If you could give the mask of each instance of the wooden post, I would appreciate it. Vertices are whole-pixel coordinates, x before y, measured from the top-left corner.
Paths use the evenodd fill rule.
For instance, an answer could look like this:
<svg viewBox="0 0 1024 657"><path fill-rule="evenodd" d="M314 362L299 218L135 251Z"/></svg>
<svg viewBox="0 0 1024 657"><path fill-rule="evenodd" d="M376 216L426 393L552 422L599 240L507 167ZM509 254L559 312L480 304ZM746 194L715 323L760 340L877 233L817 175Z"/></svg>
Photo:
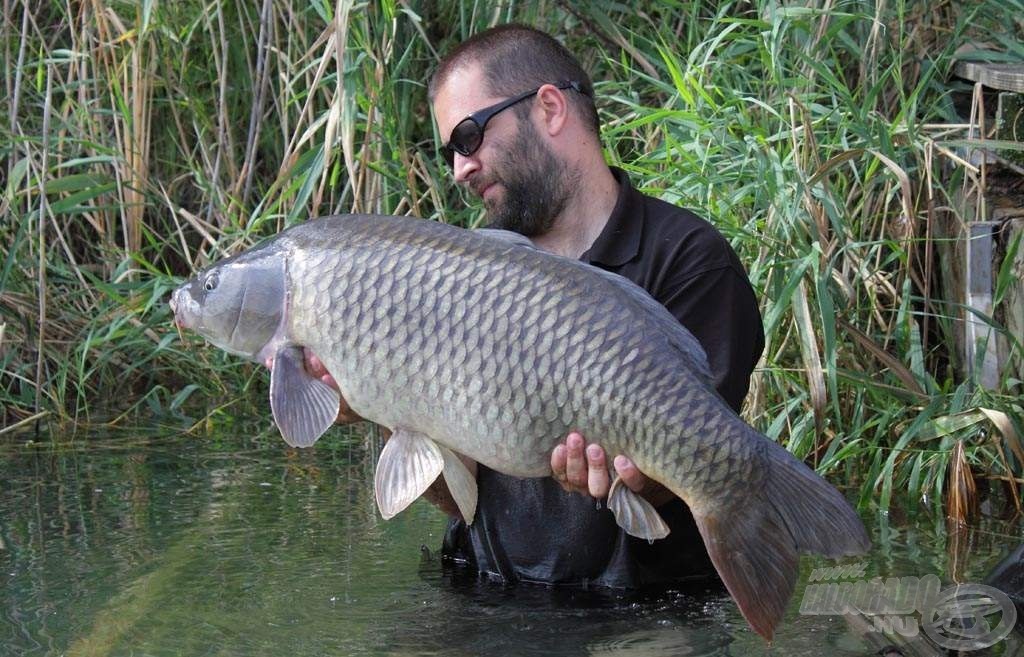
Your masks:
<svg viewBox="0 0 1024 657"><path fill-rule="evenodd" d="M968 373L980 386L990 389L997 389L999 384L999 366L996 335L989 322L993 316L993 274L994 234L999 222L987 221L978 221L968 224L968 242L966 252L966 292L965 297L967 308L965 320L966 334L964 358Z"/></svg>

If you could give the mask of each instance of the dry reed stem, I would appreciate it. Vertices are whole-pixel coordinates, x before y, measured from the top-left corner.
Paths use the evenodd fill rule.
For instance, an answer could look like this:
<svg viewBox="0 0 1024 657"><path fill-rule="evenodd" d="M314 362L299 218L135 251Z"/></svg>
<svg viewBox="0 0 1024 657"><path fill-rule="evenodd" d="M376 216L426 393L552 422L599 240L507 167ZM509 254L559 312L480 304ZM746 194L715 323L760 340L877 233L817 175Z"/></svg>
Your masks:
<svg viewBox="0 0 1024 657"><path fill-rule="evenodd" d="M814 414L815 428L815 452L818 447L817 439L822 435L824 427L825 408L827 403L827 393L820 353L810 311L805 281L801 280L792 301L795 323L799 333L801 354L810 391L810 396Z"/></svg>
<svg viewBox="0 0 1024 657"><path fill-rule="evenodd" d="M969 519L973 517L977 507L977 491L973 476L965 453L963 441L958 439L953 448L949 464L948 487L946 505L946 516L958 524L966 524Z"/></svg>

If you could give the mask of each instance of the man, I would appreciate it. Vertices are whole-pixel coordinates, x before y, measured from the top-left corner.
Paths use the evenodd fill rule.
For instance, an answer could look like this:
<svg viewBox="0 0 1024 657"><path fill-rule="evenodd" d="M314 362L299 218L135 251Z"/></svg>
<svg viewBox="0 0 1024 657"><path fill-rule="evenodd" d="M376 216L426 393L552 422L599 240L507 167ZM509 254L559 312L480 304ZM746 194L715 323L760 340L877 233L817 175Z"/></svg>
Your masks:
<svg viewBox="0 0 1024 657"><path fill-rule="evenodd" d="M608 168L603 157L591 82L574 57L552 37L526 26L504 25L481 33L460 45L443 60L429 84L429 97L456 181L482 199L490 226L521 232L543 249L619 273L644 287L694 334L706 350L717 390L738 411L749 386L749 376L763 348L763 332L756 301L743 269L728 243L710 224L687 211L637 193L622 170ZM453 517L444 541L444 555L509 581L523 580L553 583L587 583L620 587L672 582L713 572L690 512L679 498L643 475L628 458L618 455L611 466L625 484L655 505L672 530L667 538L651 543L626 535L599 501L607 495L610 483L609 465L601 445L573 432L551 454L551 479L516 479L470 462L479 485L479 505L473 526L463 523L440 478L427 496ZM331 381L315 359L308 366Z"/></svg>

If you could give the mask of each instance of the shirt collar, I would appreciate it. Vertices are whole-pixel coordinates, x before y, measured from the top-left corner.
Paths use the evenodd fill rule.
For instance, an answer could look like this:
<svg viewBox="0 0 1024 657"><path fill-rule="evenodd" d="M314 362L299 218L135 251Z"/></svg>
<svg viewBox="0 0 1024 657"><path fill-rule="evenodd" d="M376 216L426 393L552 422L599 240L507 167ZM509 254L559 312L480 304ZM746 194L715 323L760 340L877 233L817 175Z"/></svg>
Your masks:
<svg viewBox="0 0 1024 657"><path fill-rule="evenodd" d="M609 167L619 185L617 200L612 212L604 228L592 245L580 258L584 262L614 267L623 265L633 259L639 252L643 225L645 220L644 206L642 195L633 188L626 173L617 167Z"/></svg>

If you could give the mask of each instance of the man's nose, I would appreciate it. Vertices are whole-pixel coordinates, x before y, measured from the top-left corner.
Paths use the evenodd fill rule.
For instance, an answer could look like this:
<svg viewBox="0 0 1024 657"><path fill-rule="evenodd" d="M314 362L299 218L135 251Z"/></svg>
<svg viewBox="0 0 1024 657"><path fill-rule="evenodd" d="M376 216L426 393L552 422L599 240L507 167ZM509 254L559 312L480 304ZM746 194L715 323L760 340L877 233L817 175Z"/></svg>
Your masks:
<svg viewBox="0 0 1024 657"><path fill-rule="evenodd" d="M468 182L469 178L479 169L479 161L473 156L464 156L456 152L454 153L453 168L455 182L460 184Z"/></svg>

